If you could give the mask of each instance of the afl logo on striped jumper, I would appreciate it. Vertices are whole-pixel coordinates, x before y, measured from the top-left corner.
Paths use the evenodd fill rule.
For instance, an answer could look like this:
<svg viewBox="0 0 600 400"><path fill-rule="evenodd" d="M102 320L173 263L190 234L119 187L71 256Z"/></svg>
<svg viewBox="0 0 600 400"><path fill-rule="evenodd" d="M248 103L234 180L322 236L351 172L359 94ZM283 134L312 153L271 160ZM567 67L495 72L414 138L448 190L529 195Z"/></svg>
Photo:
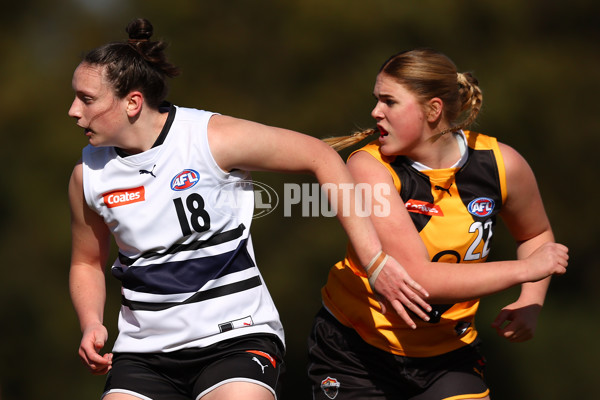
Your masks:
<svg viewBox="0 0 600 400"><path fill-rule="evenodd" d="M194 186L198 183L199 179L199 173L192 169L185 169L179 173L172 179L171 184L171 189L175 191L180 191L188 189Z"/></svg>
<svg viewBox="0 0 600 400"><path fill-rule="evenodd" d="M494 200L486 197L481 197L473 200L468 204L468 211L473 215L480 217L484 217L488 216L493 212L495 204Z"/></svg>

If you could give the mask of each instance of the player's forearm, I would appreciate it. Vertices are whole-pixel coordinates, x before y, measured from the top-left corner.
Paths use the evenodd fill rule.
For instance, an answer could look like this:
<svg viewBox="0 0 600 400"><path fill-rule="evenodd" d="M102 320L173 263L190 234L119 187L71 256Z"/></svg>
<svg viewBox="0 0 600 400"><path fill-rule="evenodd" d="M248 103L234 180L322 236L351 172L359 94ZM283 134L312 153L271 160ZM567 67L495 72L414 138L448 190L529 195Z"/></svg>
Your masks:
<svg viewBox="0 0 600 400"><path fill-rule="evenodd" d="M321 168L314 173L326 194L327 193L329 202L335 205L337 210L337 217L345 231L351 244L355 250L358 257L363 266L367 265L371 260L382 248L382 246L370 217L360 214L364 207L360 202L363 201L362 197L357 195L356 184L346 166L336 154L339 161L333 158L326 168Z"/></svg>
<svg viewBox="0 0 600 400"><path fill-rule="evenodd" d="M551 277L549 277L537 282L529 282L522 284L519 299L521 302L525 302L531 304L536 304L542 306L544 303L545 299L548 289L550 283Z"/></svg>
<svg viewBox="0 0 600 400"><path fill-rule="evenodd" d="M551 279L551 277L547 278L537 282L527 282L522 284L519 300L532 304L543 305ZM554 235L549 227L547 230L536 236L528 240L522 242L517 245L517 259L523 259L527 257L534 251L547 242L554 242Z"/></svg>
<svg viewBox="0 0 600 400"><path fill-rule="evenodd" d="M464 264L452 264L431 262L424 265L422 274L414 274L413 278L421 283L430 294L428 301L433 304L462 302L487 296L518 285L523 282L525 263L518 261L503 262Z"/></svg>
<svg viewBox="0 0 600 400"><path fill-rule="evenodd" d="M431 302L453 302L469 300L493 294L517 285L522 284L520 300L532 304L542 305L550 282L550 275L557 273L564 273L562 266L563 262L560 250L556 252L562 246L552 243L552 249L547 240L540 240L520 247L519 260L489 262L484 264L456 264L430 263L422 268L423 275L415 274L415 279L419 280L431 294Z"/></svg>
<svg viewBox="0 0 600 400"><path fill-rule="evenodd" d="M103 272L93 267L81 264L75 264L71 266L69 282L70 292L71 297L74 308L79 319L80 325L82 331L88 326L94 324L102 324L106 294L105 279Z"/></svg>

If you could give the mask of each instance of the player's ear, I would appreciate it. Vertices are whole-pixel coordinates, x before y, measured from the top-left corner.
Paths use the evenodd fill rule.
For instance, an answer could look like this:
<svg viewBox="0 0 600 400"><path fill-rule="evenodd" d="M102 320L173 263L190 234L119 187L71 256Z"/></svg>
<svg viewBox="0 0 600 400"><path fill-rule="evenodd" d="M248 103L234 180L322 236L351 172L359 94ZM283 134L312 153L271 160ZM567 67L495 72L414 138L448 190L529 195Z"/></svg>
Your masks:
<svg viewBox="0 0 600 400"><path fill-rule="evenodd" d="M428 122L435 122L441 117L443 108L443 101L439 98L436 97L431 99L427 103L427 118Z"/></svg>
<svg viewBox="0 0 600 400"><path fill-rule="evenodd" d="M126 97L127 103L127 107L126 111L129 118L134 117L138 115L141 111L144 100L142 93L138 91L131 91Z"/></svg>

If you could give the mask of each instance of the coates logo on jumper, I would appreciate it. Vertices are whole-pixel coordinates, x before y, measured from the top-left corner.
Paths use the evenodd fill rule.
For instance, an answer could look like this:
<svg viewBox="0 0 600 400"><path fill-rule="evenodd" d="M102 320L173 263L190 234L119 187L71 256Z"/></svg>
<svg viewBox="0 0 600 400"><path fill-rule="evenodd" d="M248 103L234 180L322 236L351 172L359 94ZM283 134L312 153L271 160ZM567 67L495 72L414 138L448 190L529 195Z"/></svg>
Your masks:
<svg viewBox="0 0 600 400"><path fill-rule="evenodd" d="M339 389L341 384L339 383L337 379L328 376L328 377L321 382L321 388L325 394L329 399L335 399L338 394Z"/></svg>
<svg viewBox="0 0 600 400"><path fill-rule="evenodd" d="M175 191L180 191L188 189L194 186L198 183L200 177L198 172L192 169L186 169L175 175L171 182L171 189Z"/></svg>
<svg viewBox="0 0 600 400"><path fill-rule="evenodd" d="M108 208L112 208L126 205L134 203L139 202L145 201L145 188L142 186L136 188L119 190L103 194L103 200Z"/></svg>
<svg viewBox="0 0 600 400"><path fill-rule="evenodd" d="M412 199L404 203L408 211L421 214L432 216L442 216L444 215L440 207L436 205L423 201Z"/></svg>
<svg viewBox="0 0 600 400"><path fill-rule="evenodd" d="M488 216L493 212L495 203L492 199L485 197L481 197L473 200L468 204L468 211L473 215L480 217L484 217Z"/></svg>

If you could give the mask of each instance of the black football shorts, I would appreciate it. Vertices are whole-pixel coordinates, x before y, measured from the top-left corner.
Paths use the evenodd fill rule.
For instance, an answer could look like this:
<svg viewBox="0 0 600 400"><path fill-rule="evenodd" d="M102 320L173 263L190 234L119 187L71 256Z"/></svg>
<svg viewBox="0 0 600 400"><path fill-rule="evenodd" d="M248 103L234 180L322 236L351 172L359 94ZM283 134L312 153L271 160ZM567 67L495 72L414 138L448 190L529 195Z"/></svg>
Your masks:
<svg viewBox="0 0 600 400"><path fill-rule="evenodd" d="M485 360L480 353L478 344L472 344L440 356L420 358L397 356L372 346L365 342L354 330L343 325L323 308L317 315L309 340L309 363L308 373L312 387L313 400L355 400L359 399L436 400L459 398L477 399L486 397L489 392L483 376Z"/></svg>
<svg viewBox="0 0 600 400"><path fill-rule="evenodd" d="M257 335L240 337L202 348L193 348L167 353L114 353L112 368L107 377L104 393L127 393L143 399L162 400L190 400L195 399L228 382L251 382L262 386L271 391L276 399L280 389L280 377L283 367L283 347L278 338L270 335Z"/></svg>

